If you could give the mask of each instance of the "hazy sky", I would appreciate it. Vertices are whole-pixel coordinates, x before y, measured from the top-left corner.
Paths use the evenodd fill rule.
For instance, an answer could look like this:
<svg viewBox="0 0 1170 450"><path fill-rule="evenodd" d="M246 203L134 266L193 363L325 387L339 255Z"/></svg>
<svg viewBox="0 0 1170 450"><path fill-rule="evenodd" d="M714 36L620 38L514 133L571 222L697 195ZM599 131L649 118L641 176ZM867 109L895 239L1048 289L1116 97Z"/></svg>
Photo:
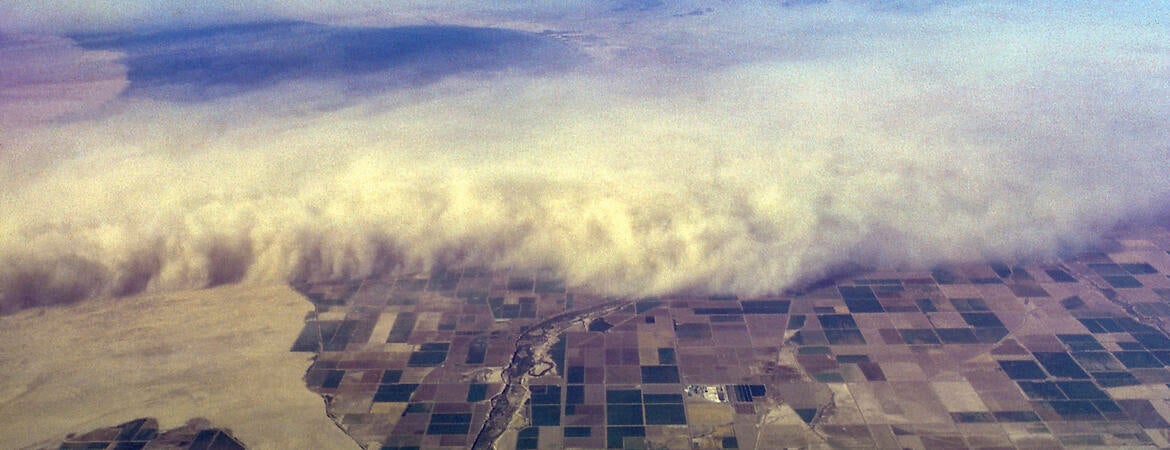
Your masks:
<svg viewBox="0 0 1170 450"><path fill-rule="evenodd" d="M1159 2L904 1L640 2L492 2L256 2L244 8L232 3L0 1L0 211L0 312L91 297L200 287L226 283L357 277L384 270L425 270L444 263L552 270L576 284L615 294L659 293L690 288L758 294L814 279L843 264L926 266L943 261L1043 257L1085 245L1117 223L1154 218L1170 207L1170 12Z"/></svg>

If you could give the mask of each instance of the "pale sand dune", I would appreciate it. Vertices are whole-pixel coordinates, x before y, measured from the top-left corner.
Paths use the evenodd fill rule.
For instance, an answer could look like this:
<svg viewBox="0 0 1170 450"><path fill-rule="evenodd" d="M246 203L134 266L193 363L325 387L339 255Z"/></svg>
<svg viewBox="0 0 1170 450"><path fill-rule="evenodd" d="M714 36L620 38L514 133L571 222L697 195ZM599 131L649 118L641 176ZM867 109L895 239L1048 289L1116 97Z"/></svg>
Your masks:
<svg viewBox="0 0 1170 450"><path fill-rule="evenodd" d="M50 445L72 432L83 432L145 416L157 417L163 430L175 427L194 417L207 417L214 426L230 428L250 449L307 448L326 449L357 448L325 415L322 399L305 387L302 378L310 362L306 354L288 352L311 304L286 286L230 286L211 289L92 301L61 308L27 310L0 319L0 364L5 373L0 378L0 449Z"/></svg>

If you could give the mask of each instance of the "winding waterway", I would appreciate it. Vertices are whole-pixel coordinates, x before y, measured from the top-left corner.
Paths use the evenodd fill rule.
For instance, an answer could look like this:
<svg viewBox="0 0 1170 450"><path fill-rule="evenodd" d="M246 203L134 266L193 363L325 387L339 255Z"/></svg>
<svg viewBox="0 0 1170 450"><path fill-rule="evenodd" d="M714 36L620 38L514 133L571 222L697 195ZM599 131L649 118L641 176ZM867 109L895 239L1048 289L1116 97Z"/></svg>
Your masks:
<svg viewBox="0 0 1170 450"><path fill-rule="evenodd" d="M506 385L501 393L491 399L491 408L482 428L475 439L473 449L495 449L495 444L504 433L521 407L530 395L528 384L529 379L543 375L548 370L533 373L539 364L548 362L548 351L560 335L572 327L574 323L585 322L607 315L625 306L633 304L629 299L607 303L586 309L563 313L539 323L524 331L517 340L512 359L501 375Z"/></svg>

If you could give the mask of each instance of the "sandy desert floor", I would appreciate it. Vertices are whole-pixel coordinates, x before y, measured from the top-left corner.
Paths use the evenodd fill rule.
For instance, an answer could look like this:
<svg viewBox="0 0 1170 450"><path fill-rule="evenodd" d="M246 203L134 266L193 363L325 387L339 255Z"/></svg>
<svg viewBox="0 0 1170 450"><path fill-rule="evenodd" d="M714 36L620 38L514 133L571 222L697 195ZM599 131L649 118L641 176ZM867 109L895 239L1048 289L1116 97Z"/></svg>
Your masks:
<svg viewBox="0 0 1170 450"><path fill-rule="evenodd" d="M214 426L229 428L250 448L307 448L330 449L357 448L325 415L321 397L306 389L302 378L310 362L304 354L289 353L289 345L299 332L311 303L286 286L234 286L211 289L95 301L59 308L30 310L0 318L0 364L7 372L0 379L0 448L52 446L67 434L112 425L140 417L157 417L163 429L179 426L192 417L208 417Z"/></svg>

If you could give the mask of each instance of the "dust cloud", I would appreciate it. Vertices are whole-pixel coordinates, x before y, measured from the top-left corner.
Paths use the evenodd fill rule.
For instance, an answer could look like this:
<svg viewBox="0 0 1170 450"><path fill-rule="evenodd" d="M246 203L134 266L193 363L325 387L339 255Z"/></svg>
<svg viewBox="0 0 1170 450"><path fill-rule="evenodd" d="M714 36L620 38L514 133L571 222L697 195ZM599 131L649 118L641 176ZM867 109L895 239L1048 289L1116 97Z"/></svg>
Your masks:
<svg viewBox="0 0 1170 450"><path fill-rule="evenodd" d="M1118 224L1153 220L1170 206L1170 48L1153 6L1072 4L1060 13L1026 2L923 2L878 8L867 2L800 2L664 5L643 1L643 8L548 7L529 20L514 8L430 17L431 10L356 19L337 10L317 17L333 25L312 25L278 8L244 16L278 28L257 44L256 25L208 29L188 16L179 31L130 31L91 9L71 22L51 15L28 18L25 33L75 33L51 41L61 52L36 54L39 64L73 65L119 95L65 98L60 108L3 124L0 178L0 312L99 297L273 281L351 279L388 271L422 271L460 265L552 271L572 284L618 295L658 294L687 289L758 294L816 279L846 264L929 267L940 262L1045 257L1082 248ZM422 40L439 43L399 54L362 41L407 38L421 31L440 33ZM25 75L6 92L36 92ZM411 27L417 15L452 25ZM351 50L352 59L321 56L339 48ZM380 61L355 70L347 63ZM144 15L162 29L168 20Z"/></svg>

